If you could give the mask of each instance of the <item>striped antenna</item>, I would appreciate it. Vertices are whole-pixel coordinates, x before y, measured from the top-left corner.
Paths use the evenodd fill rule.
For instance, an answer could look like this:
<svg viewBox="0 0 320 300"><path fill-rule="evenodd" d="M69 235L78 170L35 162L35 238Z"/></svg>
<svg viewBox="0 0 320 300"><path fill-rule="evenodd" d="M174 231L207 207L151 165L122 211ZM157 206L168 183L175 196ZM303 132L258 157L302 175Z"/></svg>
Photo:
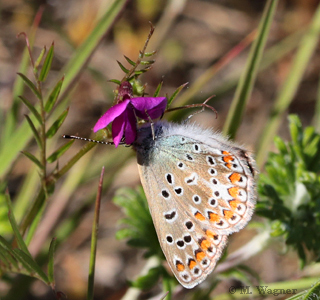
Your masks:
<svg viewBox="0 0 320 300"><path fill-rule="evenodd" d="M91 142L102 144L109 145L114 145L114 143L112 142L107 142L95 140L89 138L85 138L77 136L71 135L62 135L63 138L68 139L75 139Z"/></svg>

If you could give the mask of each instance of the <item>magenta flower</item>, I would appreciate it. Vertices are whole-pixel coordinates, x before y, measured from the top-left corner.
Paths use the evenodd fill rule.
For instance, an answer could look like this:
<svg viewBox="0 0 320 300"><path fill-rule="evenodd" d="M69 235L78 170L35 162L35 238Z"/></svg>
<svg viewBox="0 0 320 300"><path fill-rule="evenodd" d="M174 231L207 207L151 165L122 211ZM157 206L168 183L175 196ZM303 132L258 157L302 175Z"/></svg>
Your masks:
<svg viewBox="0 0 320 300"><path fill-rule="evenodd" d="M119 88L118 103L110 108L96 123L93 129L94 132L104 128L113 121L112 130L113 141L116 147L118 146L123 136L125 137L125 143L129 144L133 143L136 137L137 129L137 122L136 117L146 120L159 118L163 114L167 104L167 100L166 97L132 97L132 88L130 83L124 81Z"/></svg>

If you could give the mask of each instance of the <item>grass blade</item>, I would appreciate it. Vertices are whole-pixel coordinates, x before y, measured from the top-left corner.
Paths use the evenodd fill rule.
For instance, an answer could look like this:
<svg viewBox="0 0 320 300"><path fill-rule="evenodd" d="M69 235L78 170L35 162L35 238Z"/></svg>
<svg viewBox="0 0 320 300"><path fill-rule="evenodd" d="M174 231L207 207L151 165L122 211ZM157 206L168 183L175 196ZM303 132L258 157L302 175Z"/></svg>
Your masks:
<svg viewBox="0 0 320 300"><path fill-rule="evenodd" d="M309 27L302 39L296 55L293 62L287 78L282 87L277 97L268 122L266 127L263 132L259 143L256 157L257 165L261 167L264 161L270 145L280 125L283 114L293 99L300 83L309 61L316 48L319 39L320 29L320 4L319 4Z"/></svg>
<svg viewBox="0 0 320 300"><path fill-rule="evenodd" d="M223 129L223 134L230 136L230 138L234 139L242 118L247 101L251 94L256 77L257 73L258 67L260 63L265 46L269 31L273 18L278 1L279 0L268 0L264 10L262 18L259 26L257 39L253 42L245 71L241 77L238 86Z"/></svg>
<svg viewBox="0 0 320 300"><path fill-rule="evenodd" d="M104 167L103 167L101 172L97 195L96 200L94 217L92 229L91 246L90 262L89 266L88 287L87 299L89 300L93 300L94 298L94 282L95 266L96 258L97 240L99 224L99 217L100 211L101 197L103 181L104 171Z"/></svg>

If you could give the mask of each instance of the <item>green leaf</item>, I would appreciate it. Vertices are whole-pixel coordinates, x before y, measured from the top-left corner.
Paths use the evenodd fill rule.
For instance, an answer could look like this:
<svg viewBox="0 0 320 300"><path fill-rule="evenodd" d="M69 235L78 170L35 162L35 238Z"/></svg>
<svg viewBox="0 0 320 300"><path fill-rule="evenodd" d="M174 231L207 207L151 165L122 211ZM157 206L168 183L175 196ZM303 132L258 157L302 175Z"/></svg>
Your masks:
<svg viewBox="0 0 320 300"><path fill-rule="evenodd" d="M133 66L135 67L136 65L137 64L126 56L124 56L128 63Z"/></svg>
<svg viewBox="0 0 320 300"><path fill-rule="evenodd" d="M40 65L44 55L46 52L46 48L45 45L41 52L35 63L34 68L34 73L36 74L38 70L37 69L39 65Z"/></svg>
<svg viewBox="0 0 320 300"><path fill-rule="evenodd" d="M245 70L241 77L235 93L235 95L232 103L223 129L223 133L233 139L235 138L237 130L241 122L245 107L248 100L252 92L253 87L257 74L258 68L260 63L267 39L272 21L274 16L278 0L268 0L264 10L262 18L259 25L258 31L258 35L256 39L251 48L249 56Z"/></svg>
<svg viewBox="0 0 320 300"><path fill-rule="evenodd" d="M56 238L53 238L50 244L49 253L48 270L48 280L52 286L53 285L54 285L55 280L54 279L54 254L56 246L57 241Z"/></svg>
<svg viewBox="0 0 320 300"><path fill-rule="evenodd" d="M155 97L159 97L158 96L160 93L163 83L163 81L161 81L158 85L156 90L153 96Z"/></svg>
<svg viewBox="0 0 320 300"><path fill-rule="evenodd" d="M146 52L145 51L144 56L149 57L155 55L157 53L156 49L155 51L150 52Z"/></svg>
<svg viewBox="0 0 320 300"><path fill-rule="evenodd" d="M39 80L42 82L45 81L50 70L53 58L54 52L54 43L52 43L51 47L50 47L45 59L39 76Z"/></svg>
<svg viewBox="0 0 320 300"><path fill-rule="evenodd" d="M18 269L18 264L16 260L13 256L12 254L12 250L10 245L1 235L0 238L0 245L1 253L6 257L7 261L9 261L14 268Z"/></svg>
<svg viewBox="0 0 320 300"><path fill-rule="evenodd" d="M177 88L170 98L168 100L167 107L168 109L175 98L176 98L181 91L188 83L184 83L186 84L183 84Z"/></svg>
<svg viewBox="0 0 320 300"><path fill-rule="evenodd" d="M43 169L43 165L41 163L34 155L29 152L25 151L21 151L22 155L23 154L33 162L41 169Z"/></svg>
<svg viewBox="0 0 320 300"><path fill-rule="evenodd" d="M118 84L116 85L118 85L122 84L120 83L122 82L116 79L112 79L108 81L111 82Z"/></svg>
<svg viewBox="0 0 320 300"><path fill-rule="evenodd" d="M19 249L14 249L13 252L15 256L16 259L19 260L24 267L25 269L29 271L31 276L35 273L38 274L41 279L47 284L49 284L49 281L47 276L43 271L39 265L32 259L32 257L27 254L23 251Z"/></svg>
<svg viewBox="0 0 320 300"><path fill-rule="evenodd" d="M149 61L141 61L140 64L143 65L151 65L155 63L155 60L151 60Z"/></svg>
<svg viewBox="0 0 320 300"><path fill-rule="evenodd" d="M36 110L35 106L30 103L25 97L21 96L19 96L19 97L32 113L36 118L41 126L42 122L42 120L40 115L38 111Z"/></svg>
<svg viewBox="0 0 320 300"><path fill-rule="evenodd" d="M61 156L68 150L75 140L72 140L63 145L57 150L48 157L47 160L49 163L53 163L55 161Z"/></svg>
<svg viewBox="0 0 320 300"><path fill-rule="evenodd" d="M25 116L30 127L32 131L38 145L41 150L43 148L40 136L32 121L29 117L30 116L26 115Z"/></svg>
<svg viewBox="0 0 320 300"><path fill-rule="evenodd" d="M141 290L147 290L152 288L159 280L159 279L163 272L162 266L158 266L158 267L151 268L146 275L142 276L141 276L133 282L131 282L131 286L132 286Z"/></svg>
<svg viewBox="0 0 320 300"><path fill-rule="evenodd" d="M31 255L19 231L19 229L13 214L12 211L12 207L10 197L8 191L6 191L6 196L8 211L8 217L14 233L14 235L16 239L20 249L24 251L26 253L31 257Z"/></svg>
<svg viewBox="0 0 320 300"><path fill-rule="evenodd" d="M118 64L124 73L128 74L129 72L129 70L123 66L121 62L117 61Z"/></svg>
<svg viewBox="0 0 320 300"><path fill-rule="evenodd" d="M51 110L54 106L59 96L64 79L64 75L60 81L58 81L58 82L49 95L44 108L47 113L51 111Z"/></svg>
<svg viewBox="0 0 320 300"><path fill-rule="evenodd" d="M34 84L23 74L21 73L17 73L23 80L25 83L31 90L36 96L37 98L41 100L42 99L41 95Z"/></svg>
<svg viewBox="0 0 320 300"><path fill-rule="evenodd" d="M47 138L52 138L56 133L63 123L68 114L69 108L67 108L58 118L52 125L47 132L46 135Z"/></svg>

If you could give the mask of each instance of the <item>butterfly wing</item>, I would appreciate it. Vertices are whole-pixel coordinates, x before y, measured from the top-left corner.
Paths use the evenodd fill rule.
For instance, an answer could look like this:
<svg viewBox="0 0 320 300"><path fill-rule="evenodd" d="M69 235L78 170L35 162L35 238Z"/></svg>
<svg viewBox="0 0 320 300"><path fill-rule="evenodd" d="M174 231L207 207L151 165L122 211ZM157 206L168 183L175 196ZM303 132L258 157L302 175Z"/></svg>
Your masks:
<svg viewBox="0 0 320 300"><path fill-rule="evenodd" d="M159 175L160 168L156 166L150 166L138 165L141 181L146 194L151 214L161 247L169 265L178 281L186 288L192 288L200 283L211 273L220 257L227 240L227 236L223 235L219 235L212 231L209 227L202 224L183 208L178 197L174 195L168 196L169 185L163 180L160 180Z"/></svg>
<svg viewBox="0 0 320 300"><path fill-rule="evenodd" d="M162 249L173 272L181 284L187 288L191 288L203 281L214 268L226 243L227 235L239 230L246 225L252 215L255 199L252 159L245 151L232 145L217 135L205 133L198 128L193 126L175 125L160 122L155 124L156 137L154 141L150 127L138 131L138 139L134 146L137 151L140 176L148 201L150 210Z"/></svg>

